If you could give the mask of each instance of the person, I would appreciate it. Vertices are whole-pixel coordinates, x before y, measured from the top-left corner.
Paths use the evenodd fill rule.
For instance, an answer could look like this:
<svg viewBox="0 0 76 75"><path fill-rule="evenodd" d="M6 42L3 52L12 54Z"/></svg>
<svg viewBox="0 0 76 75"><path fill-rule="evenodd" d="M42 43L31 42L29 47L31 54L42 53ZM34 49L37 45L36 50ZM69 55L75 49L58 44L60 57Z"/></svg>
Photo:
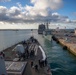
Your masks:
<svg viewBox="0 0 76 75"><path fill-rule="evenodd" d="M23 53L22 56L25 61L25 53Z"/></svg>
<svg viewBox="0 0 76 75"><path fill-rule="evenodd" d="M38 65L36 63L35 68L35 70L38 71Z"/></svg>
<svg viewBox="0 0 76 75"><path fill-rule="evenodd" d="M45 66L47 66L47 57L45 60Z"/></svg>
<svg viewBox="0 0 76 75"><path fill-rule="evenodd" d="M33 49L32 51L32 55L33 57L35 53Z"/></svg>
<svg viewBox="0 0 76 75"><path fill-rule="evenodd" d="M5 53L3 51L3 56L5 59Z"/></svg>
<svg viewBox="0 0 76 75"><path fill-rule="evenodd" d="M50 67L48 67L47 70L47 72L50 72Z"/></svg>
<svg viewBox="0 0 76 75"><path fill-rule="evenodd" d="M40 69L42 67L41 62L39 59L39 63Z"/></svg>
<svg viewBox="0 0 76 75"><path fill-rule="evenodd" d="M31 63L31 67L33 67L33 60Z"/></svg>
<svg viewBox="0 0 76 75"><path fill-rule="evenodd" d="M41 63L42 65L43 68L45 65L45 61L43 59Z"/></svg>
<svg viewBox="0 0 76 75"><path fill-rule="evenodd" d="M33 57L34 55L34 50L31 50L30 55L30 57Z"/></svg>
<svg viewBox="0 0 76 75"><path fill-rule="evenodd" d="M0 53L5 59L5 55L4 52L0 52Z"/></svg>
<svg viewBox="0 0 76 75"><path fill-rule="evenodd" d="M28 60L29 55L29 51L27 49L26 52L26 56Z"/></svg>

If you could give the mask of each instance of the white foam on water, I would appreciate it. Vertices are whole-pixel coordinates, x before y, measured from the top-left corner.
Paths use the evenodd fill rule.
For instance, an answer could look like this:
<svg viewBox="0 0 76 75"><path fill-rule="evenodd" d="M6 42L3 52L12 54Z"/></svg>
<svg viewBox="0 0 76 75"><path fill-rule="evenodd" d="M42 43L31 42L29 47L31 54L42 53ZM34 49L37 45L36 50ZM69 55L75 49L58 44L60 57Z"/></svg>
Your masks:
<svg viewBox="0 0 76 75"><path fill-rule="evenodd" d="M62 69L60 68L53 68L55 69L51 69L51 71L56 71Z"/></svg>

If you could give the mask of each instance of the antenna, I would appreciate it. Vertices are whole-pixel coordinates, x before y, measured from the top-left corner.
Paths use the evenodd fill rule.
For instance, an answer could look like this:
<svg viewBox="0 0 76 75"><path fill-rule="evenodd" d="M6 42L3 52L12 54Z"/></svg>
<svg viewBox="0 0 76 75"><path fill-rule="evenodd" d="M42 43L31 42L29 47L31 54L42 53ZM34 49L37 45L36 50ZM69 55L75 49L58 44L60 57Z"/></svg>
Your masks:
<svg viewBox="0 0 76 75"><path fill-rule="evenodd" d="M50 21L49 23L47 19L46 26L47 31L49 28Z"/></svg>

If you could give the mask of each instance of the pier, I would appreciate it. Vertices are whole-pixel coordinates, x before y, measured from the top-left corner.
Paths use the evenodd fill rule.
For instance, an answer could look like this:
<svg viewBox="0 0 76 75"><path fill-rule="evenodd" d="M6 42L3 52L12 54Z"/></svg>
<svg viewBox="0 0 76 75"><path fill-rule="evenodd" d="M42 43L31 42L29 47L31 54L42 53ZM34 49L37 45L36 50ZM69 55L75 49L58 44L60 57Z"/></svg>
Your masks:
<svg viewBox="0 0 76 75"><path fill-rule="evenodd" d="M63 46L63 50L65 48L66 49L72 53L72 54L76 56L76 36L73 31L73 33L72 33L69 31L65 31L59 30L61 31L56 31L51 34L53 34L53 38L56 42L61 44Z"/></svg>

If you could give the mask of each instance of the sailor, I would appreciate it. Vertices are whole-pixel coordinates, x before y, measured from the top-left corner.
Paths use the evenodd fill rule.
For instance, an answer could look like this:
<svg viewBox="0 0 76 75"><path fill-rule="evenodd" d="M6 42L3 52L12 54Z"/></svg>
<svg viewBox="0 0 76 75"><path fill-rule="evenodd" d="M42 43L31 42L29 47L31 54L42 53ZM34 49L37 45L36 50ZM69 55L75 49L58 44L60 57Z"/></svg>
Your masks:
<svg viewBox="0 0 76 75"><path fill-rule="evenodd" d="M47 57L45 60L45 66L47 66Z"/></svg>
<svg viewBox="0 0 76 75"><path fill-rule="evenodd" d="M33 60L31 63L31 67L33 67Z"/></svg>
<svg viewBox="0 0 76 75"><path fill-rule="evenodd" d="M0 52L0 53L5 59L5 55L4 52Z"/></svg>
<svg viewBox="0 0 76 75"><path fill-rule="evenodd" d="M42 67L41 65L41 61L39 59L38 63L39 61L39 66Z"/></svg>
<svg viewBox="0 0 76 75"><path fill-rule="evenodd" d="M27 59L29 56L29 52L30 51L26 50L26 55Z"/></svg>
<svg viewBox="0 0 76 75"><path fill-rule="evenodd" d="M35 68L35 70L38 71L38 65L36 63Z"/></svg>

